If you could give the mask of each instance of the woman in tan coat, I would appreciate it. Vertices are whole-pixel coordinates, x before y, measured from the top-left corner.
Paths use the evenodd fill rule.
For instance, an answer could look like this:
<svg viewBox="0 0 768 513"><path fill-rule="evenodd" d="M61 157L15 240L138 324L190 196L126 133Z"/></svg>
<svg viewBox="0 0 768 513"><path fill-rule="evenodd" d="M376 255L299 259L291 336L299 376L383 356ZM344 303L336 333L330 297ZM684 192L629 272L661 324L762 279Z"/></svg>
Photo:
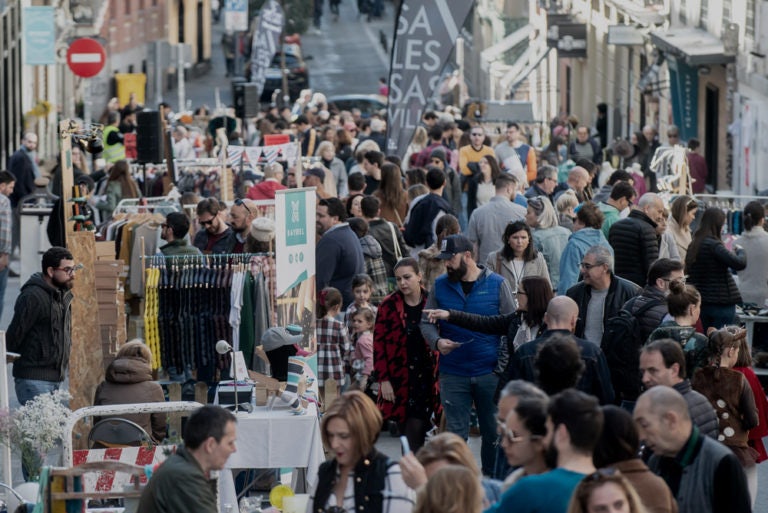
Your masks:
<svg viewBox="0 0 768 513"><path fill-rule="evenodd" d="M94 405L113 405L152 402L165 402L164 393L161 385L153 380L151 363L152 359L151 350L139 339L128 342L120 348L115 359L108 367L105 375L105 379L98 387L95 394ZM120 415L119 417L135 422L151 435L154 441L159 443L166 438L166 413Z"/></svg>

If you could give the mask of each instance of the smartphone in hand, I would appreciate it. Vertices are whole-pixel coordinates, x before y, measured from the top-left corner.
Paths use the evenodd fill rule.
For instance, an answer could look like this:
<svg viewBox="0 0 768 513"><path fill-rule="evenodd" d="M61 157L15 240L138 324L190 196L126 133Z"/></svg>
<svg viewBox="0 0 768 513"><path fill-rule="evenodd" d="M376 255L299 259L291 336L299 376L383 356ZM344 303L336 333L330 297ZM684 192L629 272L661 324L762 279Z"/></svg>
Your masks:
<svg viewBox="0 0 768 513"><path fill-rule="evenodd" d="M405 455L410 453L411 451L410 446L408 440L406 436L400 436L401 447L402 451L402 455Z"/></svg>

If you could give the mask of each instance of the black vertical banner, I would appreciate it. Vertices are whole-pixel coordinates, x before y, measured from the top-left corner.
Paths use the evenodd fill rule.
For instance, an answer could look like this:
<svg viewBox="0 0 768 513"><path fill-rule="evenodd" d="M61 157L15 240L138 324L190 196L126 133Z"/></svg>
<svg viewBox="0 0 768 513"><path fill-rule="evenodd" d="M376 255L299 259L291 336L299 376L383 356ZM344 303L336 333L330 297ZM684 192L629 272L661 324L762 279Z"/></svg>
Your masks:
<svg viewBox="0 0 768 513"><path fill-rule="evenodd" d="M284 27L285 16L281 5L275 0L270 0L262 7L259 17L259 22L256 30L253 35L252 41L251 64L251 82L256 84L257 94L261 96L266 80L266 72L270 65L274 56L279 51L280 37Z"/></svg>
<svg viewBox="0 0 768 513"><path fill-rule="evenodd" d="M390 64L386 153L403 157L427 103L437 86L441 71L456 42L466 18L474 4L474 0L403 0L398 13Z"/></svg>

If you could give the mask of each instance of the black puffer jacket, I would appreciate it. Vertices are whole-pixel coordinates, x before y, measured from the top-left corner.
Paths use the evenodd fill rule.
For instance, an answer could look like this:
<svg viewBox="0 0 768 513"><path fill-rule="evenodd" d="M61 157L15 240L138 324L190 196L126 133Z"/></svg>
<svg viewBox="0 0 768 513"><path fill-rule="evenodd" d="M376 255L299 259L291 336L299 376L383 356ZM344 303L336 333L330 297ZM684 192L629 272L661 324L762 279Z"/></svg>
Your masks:
<svg viewBox="0 0 768 513"><path fill-rule="evenodd" d="M746 256L743 249L737 249L736 253L729 251L720 240L708 236L702 242L695 256L689 252L686 259L686 271L688 275L688 283L694 285L702 295L702 304L731 305L741 303L742 298L729 269L737 271L742 270L747 266Z"/></svg>
<svg viewBox="0 0 768 513"><path fill-rule="evenodd" d="M605 300L604 306L603 325L609 319L617 315L619 311L627 301L641 292L641 288L629 281L612 275L608 293ZM579 316L574 334L580 338L584 337L585 322L587 309L591 296L592 287L587 285L582 281L567 290L566 295L574 300L579 307ZM599 345L601 341L593 341Z"/></svg>
<svg viewBox="0 0 768 513"><path fill-rule="evenodd" d="M659 245L656 232L656 224L641 210L632 210L626 218L616 222L610 228L608 240L614 250L615 258L615 274L642 286L646 285L648 270L659 257Z"/></svg>
<svg viewBox="0 0 768 513"><path fill-rule="evenodd" d="M646 342L649 336L661 323L664 318L668 313L668 309L664 292L653 286L646 286L642 291L640 295L628 301L625 307L633 315L645 305L652 301L658 302L649 308L637 319L640 326L642 340Z"/></svg>

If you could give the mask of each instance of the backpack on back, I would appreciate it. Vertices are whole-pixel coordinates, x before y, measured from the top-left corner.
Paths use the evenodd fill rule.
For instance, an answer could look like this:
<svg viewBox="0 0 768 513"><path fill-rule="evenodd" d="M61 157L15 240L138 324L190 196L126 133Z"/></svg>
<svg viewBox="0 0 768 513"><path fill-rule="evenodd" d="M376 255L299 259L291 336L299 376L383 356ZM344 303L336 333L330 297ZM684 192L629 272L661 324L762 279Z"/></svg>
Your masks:
<svg viewBox="0 0 768 513"><path fill-rule="evenodd" d="M631 310L638 296L621 309L616 316L609 318L605 325L604 331L601 341L601 347L605 355L611 374L611 378L618 403L620 404L622 400L635 401L641 392L641 378L639 370L639 353L646 341L641 338L642 331L639 319L646 311L662 303L657 299L651 299L633 314Z"/></svg>

